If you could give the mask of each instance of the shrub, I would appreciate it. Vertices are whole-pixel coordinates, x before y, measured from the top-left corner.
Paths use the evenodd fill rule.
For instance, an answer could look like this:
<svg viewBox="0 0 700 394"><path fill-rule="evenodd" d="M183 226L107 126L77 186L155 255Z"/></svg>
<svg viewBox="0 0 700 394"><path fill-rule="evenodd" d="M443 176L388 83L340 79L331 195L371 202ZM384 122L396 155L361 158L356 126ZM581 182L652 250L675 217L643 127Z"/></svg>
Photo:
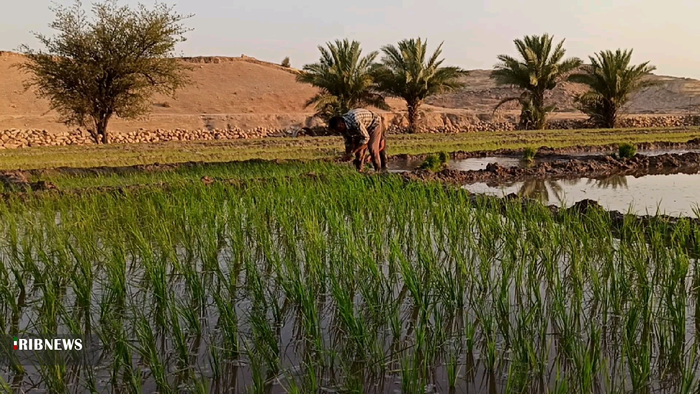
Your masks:
<svg viewBox="0 0 700 394"><path fill-rule="evenodd" d="M621 145L620 143L618 150L618 154L619 158L629 158L634 157L636 153L636 149L635 145L628 143L622 143Z"/></svg>
<svg viewBox="0 0 700 394"><path fill-rule="evenodd" d="M285 57L281 63L282 68L283 67L290 68L291 66L290 59L289 57Z"/></svg>
<svg viewBox="0 0 700 394"><path fill-rule="evenodd" d="M449 160L449 156L446 152L442 152L438 154L429 154L423 162L419 167L421 169L426 169L434 172L439 171L444 168L445 168Z"/></svg>
<svg viewBox="0 0 700 394"><path fill-rule="evenodd" d="M533 161L537 151L535 148L531 147L526 147L523 152L523 160L530 162Z"/></svg>

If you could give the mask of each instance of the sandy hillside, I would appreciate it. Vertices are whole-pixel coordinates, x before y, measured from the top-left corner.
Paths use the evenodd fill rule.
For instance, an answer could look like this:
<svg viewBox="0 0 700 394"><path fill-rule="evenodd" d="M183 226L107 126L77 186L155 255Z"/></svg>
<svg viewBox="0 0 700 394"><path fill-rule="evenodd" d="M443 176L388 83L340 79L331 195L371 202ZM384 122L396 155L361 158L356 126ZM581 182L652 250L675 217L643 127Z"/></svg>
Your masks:
<svg viewBox="0 0 700 394"><path fill-rule="evenodd" d="M175 97L155 96L152 102L153 113L147 118L135 121L115 121L112 128L117 131L127 131L139 128L220 128L235 126L243 128L264 127L283 127L303 124L306 118L313 112L313 108L305 108L304 103L317 92L315 88L295 82L296 71L248 57L204 57L182 59L193 68L189 73L193 83L179 91ZM33 91L24 91L23 84L26 76L13 66L23 60L18 53L0 52L0 129L13 128L37 128L51 130L64 129L62 125L56 123L56 114L50 111L45 100L37 99ZM467 87L459 92L430 98L426 109L434 112L491 113L494 105L503 98L518 94L516 89L495 86L486 70L473 70L465 80ZM660 84L636 95L628 107L631 113L660 113L669 114L688 113L691 106L697 109L700 104L700 81L684 78L653 76ZM573 97L584 90L581 85L563 83L549 95L560 111L557 117L579 117L573 106ZM404 110L401 100L390 100L390 105L397 110ZM514 104L504 110L516 110Z"/></svg>
<svg viewBox="0 0 700 394"><path fill-rule="evenodd" d="M700 81L688 78L681 78L655 75L651 77L658 84L635 94L626 108L629 113L642 114L687 114L690 110L697 112L700 107ZM519 95L519 90L508 87L497 87L489 77L490 71L486 70L472 70L464 80L467 86L459 92L434 97L427 100L431 105L439 107L462 109L468 108L476 112L490 112L501 99ZM586 91L586 87L577 83L563 82L548 94L548 98L556 105L558 112L575 112L574 97ZM503 109L516 109L517 103L504 105Z"/></svg>

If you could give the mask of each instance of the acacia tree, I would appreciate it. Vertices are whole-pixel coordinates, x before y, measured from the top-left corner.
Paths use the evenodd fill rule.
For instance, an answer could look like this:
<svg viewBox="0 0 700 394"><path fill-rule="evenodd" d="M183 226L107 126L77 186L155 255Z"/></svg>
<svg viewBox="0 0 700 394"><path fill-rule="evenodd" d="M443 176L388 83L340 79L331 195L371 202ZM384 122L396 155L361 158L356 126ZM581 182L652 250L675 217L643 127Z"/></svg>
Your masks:
<svg viewBox="0 0 700 394"><path fill-rule="evenodd" d="M378 52L373 52L363 57L359 42L346 39L327 43L325 47L321 46L317 47L321 53L321 57L318 63L304 65L302 72L296 77L299 82L310 84L320 89L319 93L306 102L306 106L314 105L319 116L326 119L342 114L355 107L370 106L386 110L390 109L382 96L376 92L374 81L370 72Z"/></svg>
<svg viewBox="0 0 700 394"><path fill-rule="evenodd" d="M151 10L140 4L135 8L119 6L116 0L109 0L92 5L93 18L89 19L79 1L68 7L58 6L52 9L55 13L55 19L49 26L59 33L51 37L40 34L35 35L45 49L35 50L25 45L20 48L27 60L18 66L30 74L26 87L36 87L39 96L48 98L51 108L60 113L62 122L87 128L97 143L108 143L108 123L113 116L130 119L144 115L150 110L149 99L155 93L172 94L189 80L185 74L186 66L174 57L174 48L177 43L185 41L184 34L189 31L182 23L187 17L174 12L174 8L158 2Z"/></svg>
<svg viewBox="0 0 700 394"><path fill-rule="evenodd" d="M554 37L546 34L540 36L535 35L513 40L522 60L519 60L508 55L498 55L499 62L490 75L498 85L508 85L515 86L524 90L520 96L506 98L497 105L496 109L507 102L512 101L518 101L522 108L520 123L521 128L530 129L530 128L541 129L545 128L548 113L554 110L554 106L546 106L544 97L546 91L554 89L559 81L566 75L581 65L581 60L577 58L563 59L566 51L563 49L564 39L554 48L552 44Z"/></svg>
<svg viewBox="0 0 700 394"><path fill-rule="evenodd" d="M424 100L430 96L454 90L465 86L460 78L467 75L467 72L457 67L440 67L445 60L439 58L442 53L442 42L428 59L427 54L427 40L423 41L419 38L400 41L397 46L391 45L384 46L382 50L385 55L382 59L382 63L373 72L379 90L390 96L403 98L406 102L408 115L409 129L411 133L416 131L419 109Z"/></svg>
<svg viewBox="0 0 700 394"><path fill-rule="evenodd" d="M616 126L617 120L622 108L628 101L631 94L643 88L655 84L648 77L656 68L647 62L637 65L630 65L632 50L618 50L614 52L606 50L589 57L591 64L582 67L581 72L570 75L569 80L587 85L591 90L576 97L576 102L579 109L588 115L597 127L612 128Z"/></svg>

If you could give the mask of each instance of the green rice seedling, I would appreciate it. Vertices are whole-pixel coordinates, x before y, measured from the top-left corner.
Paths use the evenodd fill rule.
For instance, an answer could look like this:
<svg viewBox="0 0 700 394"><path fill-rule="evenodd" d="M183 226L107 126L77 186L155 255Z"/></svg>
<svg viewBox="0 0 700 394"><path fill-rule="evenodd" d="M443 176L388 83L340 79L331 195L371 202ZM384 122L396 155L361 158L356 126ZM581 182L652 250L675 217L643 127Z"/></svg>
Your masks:
<svg viewBox="0 0 700 394"><path fill-rule="evenodd" d="M275 375L279 372L281 363L280 358L280 351L277 338L274 331L266 317L265 311L254 307L249 316L252 333L252 342L256 356L260 358L264 363L268 374Z"/></svg>
<svg viewBox="0 0 700 394"><path fill-rule="evenodd" d="M630 143L622 143L618 145L618 157L621 158L630 158L635 156L637 150L635 145L634 145Z"/></svg>
<svg viewBox="0 0 700 394"><path fill-rule="evenodd" d="M162 360L157 345L155 336L153 334L152 328L144 315L137 317L136 327L135 327L139 345L136 349L141 356L148 365L159 392L166 393L170 393L173 391L168 382L166 366Z"/></svg>
<svg viewBox="0 0 700 394"><path fill-rule="evenodd" d="M267 381L267 376L264 364L265 363L255 350L255 346L247 341L245 341L250 369L252 378L252 385L250 388L250 392L256 394L266 394L271 383Z"/></svg>
<svg viewBox="0 0 700 394"><path fill-rule="evenodd" d="M692 392L697 392L698 384L693 375L697 369L697 353L695 348L690 351L686 365L687 365L682 374L681 381L679 385L678 391L679 393L688 394Z"/></svg>
<svg viewBox="0 0 700 394"><path fill-rule="evenodd" d="M429 170L435 172L439 171L446 167L449 160L449 155L443 152L438 154L429 154L419 167L420 169L424 169Z"/></svg>
<svg viewBox="0 0 700 394"><path fill-rule="evenodd" d="M173 343L177 357L178 370L183 373L189 370L189 350L187 344L187 338L181 327L179 309L176 305L172 305L169 312L169 320L170 334L172 337Z"/></svg>
<svg viewBox="0 0 700 394"><path fill-rule="evenodd" d="M54 361L49 360L46 362L41 362L39 365L40 374L44 383L45 383L48 391L57 393L69 391L69 383L66 376L66 366L64 362L60 362L55 358L50 356L48 357Z"/></svg>
<svg viewBox="0 0 700 394"><path fill-rule="evenodd" d="M466 350L468 354L473 354L477 329L476 324L470 320L468 315L465 315L465 326L464 324L465 342Z"/></svg>
<svg viewBox="0 0 700 394"><path fill-rule="evenodd" d="M458 364L458 357L455 353L451 352L448 357L446 367L448 386L449 389L452 390L456 387L457 379L459 376L461 368Z"/></svg>
<svg viewBox="0 0 700 394"><path fill-rule="evenodd" d="M358 392L381 391L396 377L405 392L424 392L428 382L442 388L464 384L469 391L488 389L525 392L624 391L671 387L673 392L697 388L696 331L700 276L696 257L700 233L690 221L671 226L651 217L643 227L629 217L617 224L604 212L561 211L554 216L547 208L472 196L437 183L406 183L400 176L369 177L344 169L308 176L262 164L240 170L268 177L230 184L220 181L204 186L192 172L166 176L181 183L115 191L92 190L88 193L36 195L0 201L0 307L6 332L79 332L90 329L97 335L106 360L90 369L68 370L61 378L75 387L105 391L138 392L152 386L163 392L200 390L209 378L212 392L231 386L244 391L263 390L278 378L287 392L317 392L320 387ZM12 388L35 382L37 390L48 389L40 374L26 372ZM456 360L466 360L464 381L458 384L461 367Z"/></svg>
<svg viewBox="0 0 700 394"><path fill-rule="evenodd" d="M537 149L533 147L527 147L523 149L523 154L522 159L527 162L532 162L534 159L537 152Z"/></svg>
<svg viewBox="0 0 700 394"><path fill-rule="evenodd" d="M420 373L419 363L412 356L401 358L401 393L418 394L425 392L425 385Z"/></svg>

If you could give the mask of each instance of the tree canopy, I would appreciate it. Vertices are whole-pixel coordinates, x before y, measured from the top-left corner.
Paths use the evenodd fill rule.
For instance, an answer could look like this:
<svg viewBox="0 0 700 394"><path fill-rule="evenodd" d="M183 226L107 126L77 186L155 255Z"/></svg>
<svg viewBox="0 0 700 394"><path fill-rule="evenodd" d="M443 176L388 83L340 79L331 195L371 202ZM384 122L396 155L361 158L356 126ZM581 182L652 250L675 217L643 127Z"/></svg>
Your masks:
<svg viewBox="0 0 700 394"><path fill-rule="evenodd" d="M300 82L307 83L319 88L319 93L306 102L307 106L314 105L319 116L325 119L342 114L356 107L371 106L382 109L390 109L383 97L377 93L371 71L378 52L372 52L363 57L359 42L346 39L327 43L326 47L318 46L321 56L318 63L306 65L296 79Z"/></svg>
<svg viewBox="0 0 700 394"><path fill-rule="evenodd" d="M578 108L589 116L596 126L610 128L615 127L622 108L629 100L631 94L645 87L651 86L653 82L647 78L650 73L654 71L655 67L646 62L636 65L631 65L632 50L619 50L614 51L606 50L589 57L590 65L583 66L580 72L570 75L569 80L587 85L590 90L582 95L576 97Z"/></svg>
<svg viewBox="0 0 700 394"><path fill-rule="evenodd" d="M176 13L173 7L158 2L152 9L140 4L135 7L119 6L116 0L108 0L91 6L93 17L89 18L79 1L68 7L58 6L52 9L55 13L55 19L49 26L58 32L53 36L35 35L44 48L38 51L24 44L21 48L28 60L19 66L31 75L26 87L34 86L40 96L49 99L51 108L59 113L64 123L86 127L97 142L108 143L107 125L114 115L123 118L136 118L148 113L150 109L150 97L155 93L173 94L179 88L188 82L185 65L173 57L176 44L185 41L184 34L190 30L182 23L188 17Z"/></svg>
<svg viewBox="0 0 700 394"><path fill-rule="evenodd" d="M381 48L384 54L380 66L373 71L374 78L380 91L390 96L403 98L406 102L407 106L410 133L415 131L420 106L427 97L461 88L464 84L461 79L467 72L457 67L442 66L444 59L440 58L442 51L442 42L428 58L427 40L418 39L401 40L396 46L388 45Z"/></svg>
<svg viewBox="0 0 700 394"><path fill-rule="evenodd" d="M518 101L522 108L520 124L522 128L531 129L543 129L546 125L547 113L554 111L554 106L545 106L545 92L554 89L559 81L582 64L581 60L577 58L564 59L565 53L563 46L564 40L553 46L553 36L546 34L540 36L535 35L513 40L521 59L517 59L508 55L498 55L499 62L490 75L498 85L510 85L523 89L526 94L515 97L507 97L499 103L496 108L509 101Z"/></svg>

